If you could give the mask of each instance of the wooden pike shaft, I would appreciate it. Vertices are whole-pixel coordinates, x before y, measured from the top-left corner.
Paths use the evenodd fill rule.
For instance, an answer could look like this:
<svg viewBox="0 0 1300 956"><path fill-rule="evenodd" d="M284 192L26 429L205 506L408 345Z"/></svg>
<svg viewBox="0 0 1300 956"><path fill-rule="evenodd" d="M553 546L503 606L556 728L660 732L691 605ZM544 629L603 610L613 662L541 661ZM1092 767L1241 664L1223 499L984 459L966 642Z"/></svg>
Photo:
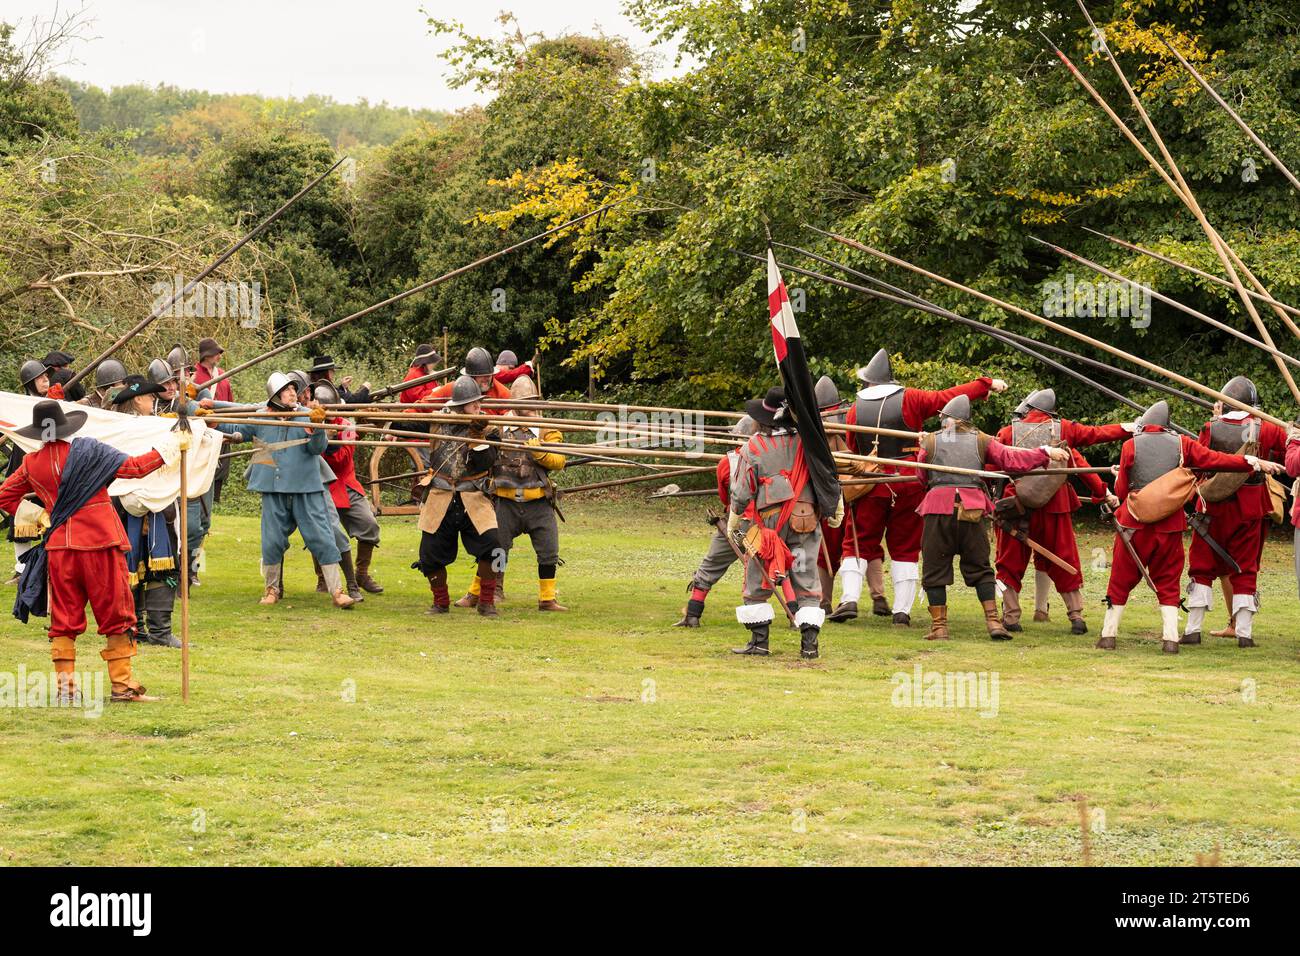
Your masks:
<svg viewBox="0 0 1300 956"><path fill-rule="evenodd" d="M1152 297L1171 306L1247 343L1291 365L1300 366L1300 360L1250 336L1244 332L1190 307L1149 287L1144 287ZM1140 284L1079 254L1070 251L1060 246L1030 235L1032 240L1045 246L1065 257L1114 280L1136 287Z"/></svg>
<svg viewBox="0 0 1300 956"><path fill-rule="evenodd" d="M1246 411L1285 428L1288 422L1241 402L1191 379L1124 351L1085 334L948 278L932 272L912 263L843 236L830 234L838 241L899 267L966 293L974 297L1061 333L1200 392L1230 407Z"/></svg>
<svg viewBox="0 0 1300 956"><path fill-rule="evenodd" d="M1163 37L1158 37L1161 41L1179 61L1184 68L1189 72L1202 88L1229 116L1236 124L1266 156L1279 172L1283 174L1296 189L1300 191L1300 182L1295 175L1273 152L1255 132L1186 58Z"/></svg>
<svg viewBox="0 0 1300 956"><path fill-rule="evenodd" d="M548 237L602 213L626 200L616 200L502 249L388 298L312 331L268 351L209 380L204 385L212 386L272 357L383 308L401 301L473 270L532 243Z"/></svg>
<svg viewBox="0 0 1300 956"><path fill-rule="evenodd" d="M655 480L670 479L676 477L715 471L713 466L694 467L682 468L580 485L566 488L557 486L557 490L566 496L574 493Z"/></svg>
<svg viewBox="0 0 1300 956"><path fill-rule="evenodd" d="M1242 302L1265 343L1274 347L1273 340L1246 291L1234 264L1234 260L1249 276L1249 271L1208 221L1181 174L1120 66L1080 0L1079 5L1098 37L1118 77L1177 180L1155 158L1065 54L1053 45L1053 49L1072 74L1192 213L1213 247ZM1286 365L1274 356L1275 363L1297 402L1300 403L1300 390ZM1300 330L1285 312L1275 310L1296 336L1300 337ZM1251 276L1252 281L1263 294L1269 293Z"/></svg>
<svg viewBox="0 0 1300 956"><path fill-rule="evenodd" d="M1232 283L1224 278L1212 274L1163 254L1134 243L1129 242L1082 225L1085 231L1104 239L1114 244L1157 260L1221 286L1233 289ZM1251 297L1268 305L1283 309L1295 316L1300 316L1300 309L1269 296L1263 295L1252 289L1247 290Z"/></svg>
<svg viewBox="0 0 1300 956"><path fill-rule="evenodd" d="M261 233L300 199L314 188L347 160L345 156L288 200L261 222L251 231L231 245L212 262L186 284L180 292L175 294L154 309L131 329L117 340L111 346L76 373L65 387L72 387L164 313L174 304L185 297L205 278L227 261L241 248Z"/></svg>

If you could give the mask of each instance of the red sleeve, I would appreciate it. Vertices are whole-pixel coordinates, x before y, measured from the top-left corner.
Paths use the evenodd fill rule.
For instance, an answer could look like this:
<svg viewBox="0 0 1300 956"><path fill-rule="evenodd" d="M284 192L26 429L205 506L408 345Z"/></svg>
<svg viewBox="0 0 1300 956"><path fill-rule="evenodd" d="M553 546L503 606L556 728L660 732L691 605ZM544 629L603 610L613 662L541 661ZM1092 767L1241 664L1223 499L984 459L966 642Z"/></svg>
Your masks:
<svg viewBox="0 0 1300 956"><path fill-rule="evenodd" d="M1285 466L1288 473L1293 477L1300 477L1300 441L1289 441L1286 447L1285 458ZM3 501L0 501L0 507L4 507Z"/></svg>
<svg viewBox="0 0 1300 956"><path fill-rule="evenodd" d="M1287 453L1287 438L1285 430L1271 422L1261 422L1258 457L1265 460L1274 461L1283 461Z"/></svg>
<svg viewBox="0 0 1300 956"><path fill-rule="evenodd" d="M25 460L19 467L0 487L0 509L9 514L14 514L24 496L32 491L26 468Z"/></svg>
<svg viewBox="0 0 1300 956"><path fill-rule="evenodd" d="M904 392L903 403L903 418L909 429L922 430L927 420L936 415L949 401L961 395L966 395L973 401L982 401L987 397L991 389L992 378L982 377L973 381L944 390L934 391L907 388Z"/></svg>
<svg viewBox="0 0 1300 956"><path fill-rule="evenodd" d="M1122 447L1119 463L1119 469L1114 488L1114 492L1121 500L1126 498L1129 492L1129 472L1134 462L1134 441L1130 438Z"/></svg>
<svg viewBox="0 0 1300 956"><path fill-rule="evenodd" d="M1046 465L1049 460L1047 452L1041 448L1025 449L1013 447L994 439L986 446L986 463L994 470L1003 471L1014 474L1026 472Z"/></svg>
<svg viewBox="0 0 1300 956"><path fill-rule="evenodd" d="M997 441L1005 445L1010 445L1012 441L1012 427L1008 425L1000 429L997 433L995 437Z"/></svg>
<svg viewBox="0 0 1300 956"><path fill-rule="evenodd" d="M1082 482L1091 491L1093 503L1099 503L1105 500L1109 490L1099 474L1092 473L1078 475ZM1072 463L1076 467L1090 468L1090 464L1084 456L1076 450L1071 447Z"/></svg>
<svg viewBox="0 0 1300 956"><path fill-rule="evenodd" d="M729 458L725 455L719 460L716 471L718 495L724 508L729 508L730 500L730 465Z"/></svg>
<svg viewBox="0 0 1300 956"><path fill-rule="evenodd" d="M846 432L845 434L847 449L850 453L859 454L857 438L860 433L854 432ZM855 400L850 406L846 415L845 423L849 425L857 425L857 403Z"/></svg>
<svg viewBox="0 0 1300 956"><path fill-rule="evenodd" d="M1090 426L1071 421L1062 420L1062 439L1073 448L1079 448L1125 440L1129 434L1122 423L1100 426Z"/></svg>
<svg viewBox="0 0 1300 956"><path fill-rule="evenodd" d="M155 449L145 454L127 458L117 472L115 477L128 479L144 477L161 467L164 463L160 453Z"/></svg>
<svg viewBox="0 0 1300 956"><path fill-rule="evenodd" d="M1253 470L1251 465L1241 456L1216 452L1184 436L1182 440L1185 465L1194 470L1215 470L1241 472Z"/></svg>
<svg viewBox="0 0 1300 956"><path fill-rule="evenodd" d="M514 369L508 369L495 373L494 380L503 385L509 385L518 378L527 376L531 378L533 370L530 365L525 363L515 367Z"/></svg>

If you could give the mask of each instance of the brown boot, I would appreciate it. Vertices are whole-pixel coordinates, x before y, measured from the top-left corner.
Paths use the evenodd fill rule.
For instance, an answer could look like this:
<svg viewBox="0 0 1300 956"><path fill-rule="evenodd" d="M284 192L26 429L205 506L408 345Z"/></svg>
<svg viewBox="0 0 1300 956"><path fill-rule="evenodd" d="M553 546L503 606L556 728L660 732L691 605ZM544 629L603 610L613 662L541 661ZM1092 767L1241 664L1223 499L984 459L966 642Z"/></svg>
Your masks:
<svg viewBox="0 0 1300 956"><path fill-rule="evenodd" d="M75 677L75 639L68 636L51 637L51 657L57 677L57 700L60 706L74 706L79 702L80 694Z"/></svg>
<svg viewBox="0 0 1300 956"><path fill-rule="evenodd" d="M464 596L455 602L454 606L460 608L474 608L478 606L480 598L479 593L481 586L481 579L476 575L474 583Z"/></svg>
<svg viewBox="0 0 1300 956"><path fill-rule="evenodd" d="M357 541L356 550L356 581L362 590L372 594L383 593L384 589L370 574L370 569L374 551L376 546L374 543Z"/></svg>
<svg viewBox="0 0 1300 956"><path fill-rule="evenodd" d="M925 640L949 640L947 621L947 605L930 605L929 610L932 622L930 630L926 636Z"/></svg>
<svg viewBox="0 0 1300 956"><path fill-rule="evenodd" d="M991 640L998 641L1012 640L1012 636L1003 626L998 612L997 601L994 599L981 602L983 607L988 633Z"/></svg>
<svg viewBox="0 0 1300 956"><path fill-rule="evenodd" d="M867 562L865 581L872 600L872 612L874 616L891 616L891 607L885 596L884 587L883 559L872 559Z"/></svg>
<svg viewBox="0 0 1300 956"><path fill-rule="evenodd" d="M1083 596L1081 591L1077 590L1061 594L1066 608L1069 621L1071 634L1078 635L1086 634L1088 629L1083 617Z"/></svg>
<svg viewBox="0 0 1300 956"><path fill-rule="evenodd" d="M353 603L360 603L364 600L364 596L358 584L352 554L349 550L341 553L340 566L344 578L346 593Z"/></svg>
<svg viewBox="0 0 1300 956"><path fill-rule="evenodd" d="M323 594L329 593L322 571L319 561L313 555L313 564L316 575L316 592Z"/></svg>
<svg viewBox="0 0 1300 956"><path fill-rule="evenodd" d="M133 679L131 659L136 653L135 642L128 633L106 635L106 646L101 652L101 657L106 661L111 683L110 701L115 702L153 702L159 698L146 695L146 689Z"/></svg>
<svg viewBox="0 0 1300 956"><path fill-rule="evenodd" d="M1022 632L1024 627L1020 624L1021 614L1021 607L1019 601L1019 592L1008 586L1002 591L1002 624L1008 632Z"/></svg>
<svg viewBox="0 0 1300 956"><path fill-rule="evenodd" d="M549 612L564 612L569 609L556 600L556 580L552 578L539 579L539 595L538 610ZM698 612L696 618L696 626L698 626Z"/></svg>
<svg viewBox="0 0 1300 956"><path fill-rule="evenodd" d="M259 604L264 605L273 605L279 602L280 598L280 590L275 586L266 586L263 597L260 599Z"/></svg>

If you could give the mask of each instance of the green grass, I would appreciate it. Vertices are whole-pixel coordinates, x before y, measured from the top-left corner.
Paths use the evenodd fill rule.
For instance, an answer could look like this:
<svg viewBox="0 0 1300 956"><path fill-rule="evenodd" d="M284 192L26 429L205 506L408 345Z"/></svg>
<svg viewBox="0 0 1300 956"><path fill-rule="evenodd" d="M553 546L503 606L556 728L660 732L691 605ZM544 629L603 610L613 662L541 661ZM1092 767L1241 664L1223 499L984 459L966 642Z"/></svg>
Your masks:
<svg viewBox="0 0 1300 956"><path fill-rule="evenodd" d="M1133 600L1117 654L1093 650L1105 573L1091 572L1086 593L1093 635L1068 636L1058 598L1052 624L1031 625L1010 644L987 641L972 593L954 589L954 641L938 647L877 617L825 630L821 661L801 663L792 631L775 628L771 659L741 659L725 653L746 633L734 622L738 572L719 585L700 631L671 630L707 535L700 500L625 505L572 501L567 510L559 591L571 614L539 616L530 550L522 543L502 616L492 621L466 611L429 619L426 582L410 569L419 537L411 519L387 519L376 572L388 589L349 614L331 610L314 590L310 564L302 550L291 553L286 604L259 607L257 519L218 513L202 586L194 593L192 700L181 702L178 652L144 646L136 673L164 702L106 709L99 720L68 711L0 709L0 860L10 864L722 863L1069 864L1081 861L1078 797L1105 815L1091 838L1092 860L1103 864L1188 864L1219 846L1225 864L1300 863L1296 731L1300 710L1297 608L1286 543L1271 542L1255 651L1214 638L1173 658L1159 652L1156 611L1148 594ZM998 715L987 719L973 709L894 707L892 675L920 665L927 671L997 672L1000 695ZM50 668L43 630L8 619L0 628L0 670ZM93 634L83 640L81 664L102 668ZM452 572L452 590L465 587L470 571L464 557ZM1084 555L1106 541L1090 534Z"/></svg>

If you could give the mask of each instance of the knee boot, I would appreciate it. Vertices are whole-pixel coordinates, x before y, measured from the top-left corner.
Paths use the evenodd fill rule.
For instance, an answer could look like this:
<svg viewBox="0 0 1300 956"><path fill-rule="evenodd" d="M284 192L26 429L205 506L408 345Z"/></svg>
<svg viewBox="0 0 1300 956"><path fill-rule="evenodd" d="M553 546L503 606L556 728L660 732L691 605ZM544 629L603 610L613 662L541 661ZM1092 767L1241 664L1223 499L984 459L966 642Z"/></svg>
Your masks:
<svg viewBox="0 0 1300 956"><path fill-rule="evenodd" d="M750 637L747 645L741 648L733 648L731 653L743 655L768 656L769 652L769 641L770 621L759 624L749 625Z"/></svg>
<svg viewBox="0 0 1300 956"><path fill-rule="evenodd" d="M1022 632L1024 627L1020 624L1021 614L1021 608L1019 600L1019 592L999 581L997 586L1002 593L1002 601L1003 605L1002 618L1003 625L1008 632Z"/></svg>
<svg viewBox="0 0 1300 956"><path fill-rule="evenodd" d="M51 638L51 657L57 678L57 686L58 704L66 706L70 706L79 702L80 692L75 680L75 638L68 636L56 636Z"/></svg>
<svg viewBox="0 0 1300 956"><path fill-rule="evenodd" d="M998 610L996 598L981 601L983 609L987 628L990 639L996 641L1012 640L1012 636L1002 625Z"/></svg>
<svg viewBox="0 0 1300 956"><path fill-rule="evenodd" d="M947 605L932 605L928 606L931 619L931 627L925 638L927 640L948 640L949 636L947 620Z"/></svg>
<svg viewBox="0 0 1300 956"><path fill-rule="evenodd" d="M143 602L147 618L146 641L150 644L174 648L181 648L181 641L173 634L172 623L176 590L168 585L159 583L145 589Z"/></svg>
<svg viewBox="0 0 1300 956"><path fill-rule="evenodd" d="M352 599L353 603L359 603L363 601L364 597L359 586L351 552L347 551L341 553L340 562L340 568L342 572L348 597Z"/></svg>
<svg viewBox="0 0 1300 956"><path fill-rule="evenodd" d="M824 623L827 614L821 607L803 607L798 609L795 616L795 624L799 628L801 636L801 645L800 656L804 659L816 659L819 655L818 639L820 630Z"/></svg>
<svg viewBox="0 0 1300 956"><path fill-rule="evenodd" d="M376 547L376 543L358 541L356 547L355 567L356 571L356 581L360 588L369 593L376 594L383 593L384 589L370 574L370 569L374 551Z"/></svg>
<svg viewBox="0 0 1300 956"><path fill-rule="evenodd" d="M107 664L111 685L111 702L141 702L158 700L146 695L146 689L133 678L131 660L137 652L134 640L127 633L106 635L106 646L100 653Z"/></svg>
<svg viewBox="0 0 1300 956"><path fill-rule="evenodd" d="M872 602L872 613L876 616L892 616L891 607L885 596L884 585L883 559L877 558L869 560L866 564L865 579Z"/></svg>

